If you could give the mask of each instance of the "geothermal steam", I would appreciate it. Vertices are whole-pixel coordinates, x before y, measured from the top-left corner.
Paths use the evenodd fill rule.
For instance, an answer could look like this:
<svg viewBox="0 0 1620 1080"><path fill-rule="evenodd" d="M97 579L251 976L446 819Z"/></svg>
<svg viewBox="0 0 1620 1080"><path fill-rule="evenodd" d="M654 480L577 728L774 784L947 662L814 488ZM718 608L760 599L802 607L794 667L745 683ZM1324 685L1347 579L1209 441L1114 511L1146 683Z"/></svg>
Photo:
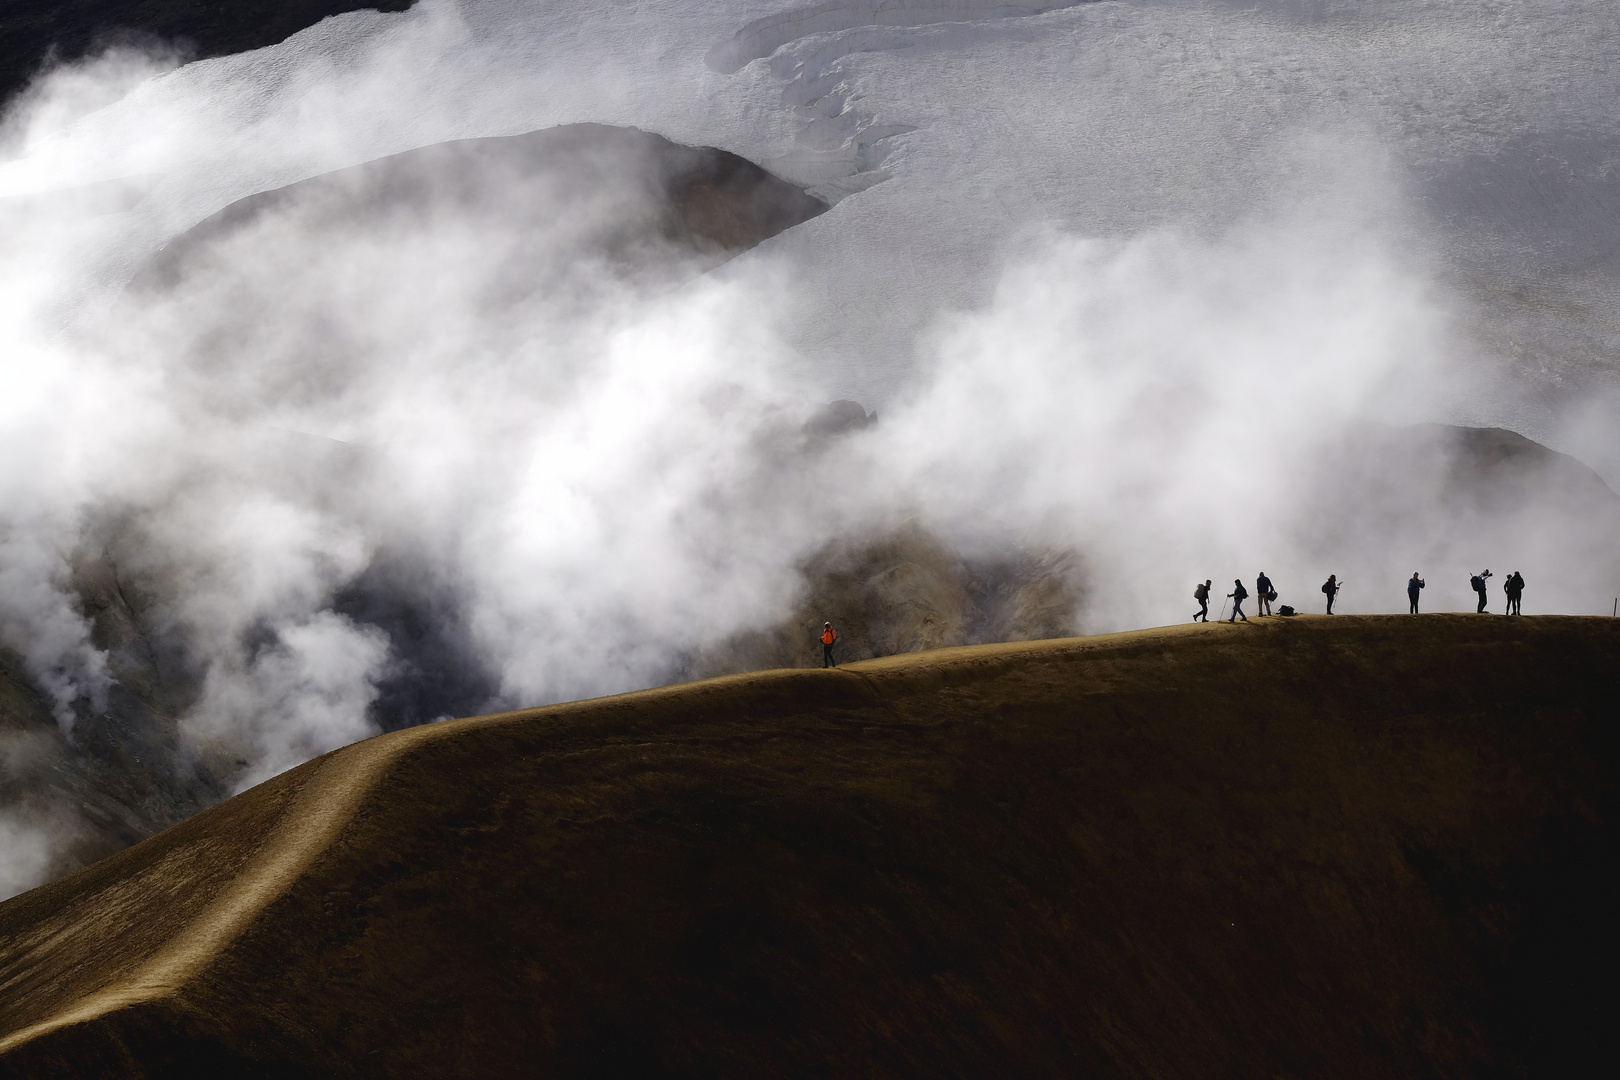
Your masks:
<svg viewBox="0 0 1620 1080"><path fill-rule="evenodd" d="M632 213L625 189L493 179L526 213L520 231L479 201L447 200L421 212L336 222L296 190L160 287L122 288L152 251L153 215L128 214L106 189L12 202L5 267L6 379L1 410L0 632L50 699L66 735L104 708L113 678L73 585L84 564L107 558L149 598L148 618L197 682L177 717L183 743L197 760L224 761L237 788L402 720L379 712L381 689L407 660L352 596L382 566L457 629L448 655L487 674L478 708L530 705L659 684L742 634L775 626L803 599L802 567L830 545L918 526L971 556L1029 550L1076 554L1073 627L1097 632L1187 619L1193 582L1268 572L1301 607L1330 570L1353 581L1343 611L1393 610L1414 559L1509 567L1528 541L1485 514L1445 523L1428 514L1431 477L1389 473L1407 515L1335 515L1332 489L1364 423L1426 420L1449 325L1423 266L1381 226L1399 195L1375 169L1348 169L1327 141L1302 139L1298 190L1221 230L1103 240L1030 225L979 307L938 313L919 374L872 425L831 440L807 438L805 423L828 397L781 331L800 267L761 251L719 270L642 232L658 256L626 261L623 246L601 240ZM1564 546L1543 543L1526 606L1586 611L1614 577L1588 520L1563 520ZM12 120L20 174L47 169L53 126L84 122L88 86L127 86L129 58L57 76L78 80L72 100ZM48 837L22 819L2 817L3 887L21 888L45 872ZM159 114L138 156L156 173L175 138ZM161 184L207 186L210 174L181 153ZM1435 530L1455 527L1467 544L1441 544Z"/></svg>

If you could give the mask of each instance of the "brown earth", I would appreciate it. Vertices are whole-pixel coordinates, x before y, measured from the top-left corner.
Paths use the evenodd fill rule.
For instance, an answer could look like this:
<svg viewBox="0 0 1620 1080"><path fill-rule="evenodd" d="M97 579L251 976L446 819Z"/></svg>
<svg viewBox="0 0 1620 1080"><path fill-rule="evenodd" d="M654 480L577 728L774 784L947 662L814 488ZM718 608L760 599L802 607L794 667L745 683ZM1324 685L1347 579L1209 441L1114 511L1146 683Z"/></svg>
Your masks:
<svg viewBox="0 0 1620 1080"><path fill-rule="evenodd" d="M835 539L799 566L804 591L790 615L772 628L740 632L714 648L695 654L680 675L693 678L781 667L821 667L822 652L819 640L824 622L831 620L839 633L836 659L852 662L959 645L1036 640L1074 634L1082 599L1080 584L1082 561L1074 552L1048 548L1022 548L1011 545L993 557L968 558L936 534L912 521L888 532L856 540Z"/></svg>
<svg viewBox="0 0 1620 1080"><path fill-rule="evenodd" d="M829 671L772 671L392 733L319 758L87 869L0 905L0 1075L7 1076L1008 1076L1589 1076L1608 1036L1598 978L1613 969L1605 868L1613 846L1620 619L1433 615L1278 619L903 655Z"/></svg>

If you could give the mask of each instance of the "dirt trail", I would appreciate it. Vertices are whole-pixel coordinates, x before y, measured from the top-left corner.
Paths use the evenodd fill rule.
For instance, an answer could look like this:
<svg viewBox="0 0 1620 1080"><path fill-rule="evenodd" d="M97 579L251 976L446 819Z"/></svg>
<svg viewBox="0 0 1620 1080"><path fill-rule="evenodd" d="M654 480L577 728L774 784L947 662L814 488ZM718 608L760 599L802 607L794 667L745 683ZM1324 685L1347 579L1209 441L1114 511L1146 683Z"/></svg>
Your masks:
<svg viewBox="0 0 1620 1080"><path fill-rule="evenodd" d="M95 991L47 1019L0 1038L0 1056L15 1046L61 1028L90 1021L106 1013L179 992L233 942L252 921L303 875L310 865L340 835L375 782L404 749L435 731L423 728L400 733L401 738L368 741L322 759L254 858L222 893L207 903L127 979Z"/></svg>

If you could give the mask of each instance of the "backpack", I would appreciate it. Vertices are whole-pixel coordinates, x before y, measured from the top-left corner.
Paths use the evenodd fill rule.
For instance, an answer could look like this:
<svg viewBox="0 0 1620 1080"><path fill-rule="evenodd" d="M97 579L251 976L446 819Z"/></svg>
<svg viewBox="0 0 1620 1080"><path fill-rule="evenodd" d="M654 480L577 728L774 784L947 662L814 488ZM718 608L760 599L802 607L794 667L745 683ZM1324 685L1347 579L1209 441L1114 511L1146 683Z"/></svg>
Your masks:
<svg viewBox="0 0 1620 1080"><path fill-rule="evenodd" d="M1267 593L1266 599L1268 603L1273 602L1277 599L1278 593L1273 589Z"/></svg>
<svg viewBox="0 0 1620 1080"><path fill-rule="evenodd" d="M1485 591L1484 580L1478 575L1473 575L1470 580L1471 587L1477 592L1481 592Z"/></svg>
<svg viewBox="0 0 1620 1080"><path fill-rule="evenodd" d="M1321 588L1322 593L1326 594L1330 592L1330 584L1325 581Z"/></svg>
<svg viewBox="0 0 1620 1080"><path fill-rule="evenodd" d="M1278 614L1282 616L1292 616L1296 614L1295 609L1288 605L1281 605L1278 609Z"/></svg>

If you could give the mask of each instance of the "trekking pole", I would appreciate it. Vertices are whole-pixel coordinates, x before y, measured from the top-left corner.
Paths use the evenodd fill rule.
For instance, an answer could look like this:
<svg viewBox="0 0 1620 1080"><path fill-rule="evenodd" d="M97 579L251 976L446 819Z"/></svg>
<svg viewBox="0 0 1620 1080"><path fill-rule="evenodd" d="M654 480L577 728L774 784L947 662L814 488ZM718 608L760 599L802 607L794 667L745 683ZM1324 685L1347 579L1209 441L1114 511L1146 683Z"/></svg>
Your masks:
<svg viewBox="0 0 1620 1080"><path fill-rule="evenodd" d="M1224 614L1226 603L1224 599L1218 616L1218 621L1225 616Z"/></svg>

